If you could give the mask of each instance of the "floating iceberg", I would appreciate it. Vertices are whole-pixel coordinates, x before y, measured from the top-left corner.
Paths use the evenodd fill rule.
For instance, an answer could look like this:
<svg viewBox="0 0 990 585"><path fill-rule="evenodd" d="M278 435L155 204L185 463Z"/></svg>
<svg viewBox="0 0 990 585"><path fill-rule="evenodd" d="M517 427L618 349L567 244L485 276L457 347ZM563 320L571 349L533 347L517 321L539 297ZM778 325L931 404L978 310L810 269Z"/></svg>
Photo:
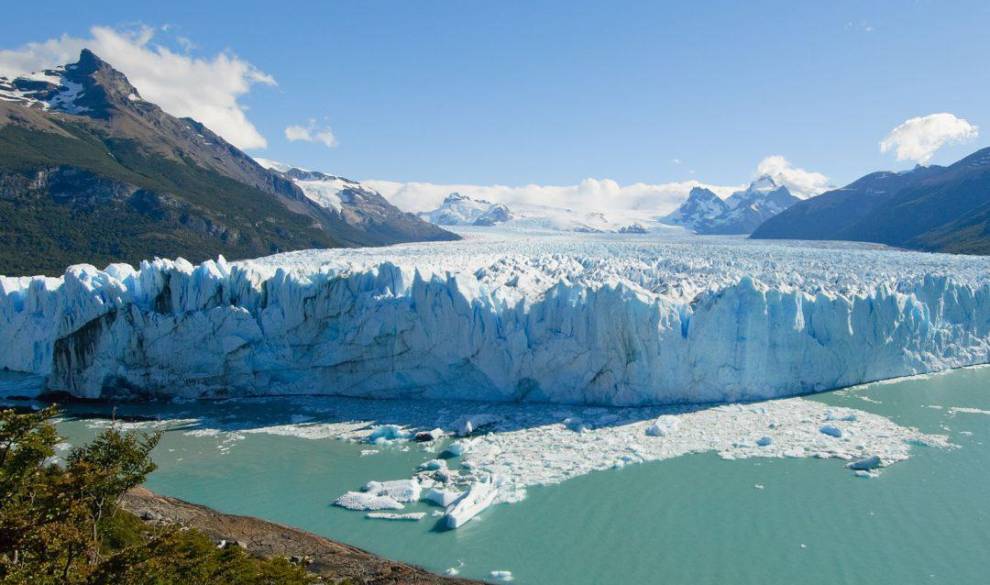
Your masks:
<svg viewBox="0 0 990 585"><path fill-rule="evenodd" d="M432 471L443 470L447 469L447 464L446 460L442 459L432 459L425 462L419 466L419 470L426 471Z"/></svg>
<svg viewBox="0 0 990 585"><path fill-rule="evenodd" d="M330 394L376 398L437 398L626 405L712 402L770 398L826 390L870 381L987 362L990 355L990 259L837 246L698 239L645 241L631 236L525 236L497 234L444 244L428 243L377 249L305 251L234 263L220 259L195 266L181 259L145 262L137 269L116 263L101 271L89 265L73 266L60 278L0 277L0 368L46 376L48 389L90 398L116 394L209 397L308 394Z"/></svg>
<svg viewBox="0 0 990 585"><path fill-rule="evenodd" d="M412 435L397 425L390 424L388 425L381 425L374 428L368 438L368 442L378 444L407 439Z"/></svg>
<svg viewBox="0 0 990 585"><path fill-rule="evenodd" d="M849 464L846 466L849 468L856 471L869 471L877 469L882 466L882 459L878 456L874 455L866 458L860 459Z"/></svg>
<svg viewBox="0 0 990 585"><path fill-rule="evenodd" d="M379 519L397 521L418 521L426 516L426 512L400 513L378 512L369 512L365 516L370 519Z"/></svg>
<svg viewBox="0 0 990 585"><path fill-rule="evenodd" d="M348 492L334 500L334 505L348 509L361 511L374 510L401 509L405 506L389 496L366 492Z"/></svg>
<svg viewBox="0 0 990 585"><path fill-rule="evenodd" d="M474 483L468 488L467 492L448 509L443 519L444 526L449 529L455 529L462 526L484 510L493 504L498 494L497 488L493 480L489 477L487 481L479 481Z"/></svg>
<svg viewBox="0 0 990 585"><path fill-rule="evenodd" d="M452 490L447 490L436 488L432 488L424 494L424 500L428 501L445 508L450 506L459 500L464 494L463 492Z"/></svg>
<svg viewBox="0 0 990 585"><path fill-rule="evenodd" d="M363 491L370 494L387 497L401 503L409 503L419 501L421 494L421 487L418 481L414 479L408 479L404 480L395 480L382 482L374 481L369 482L363 487Z"/></svg>

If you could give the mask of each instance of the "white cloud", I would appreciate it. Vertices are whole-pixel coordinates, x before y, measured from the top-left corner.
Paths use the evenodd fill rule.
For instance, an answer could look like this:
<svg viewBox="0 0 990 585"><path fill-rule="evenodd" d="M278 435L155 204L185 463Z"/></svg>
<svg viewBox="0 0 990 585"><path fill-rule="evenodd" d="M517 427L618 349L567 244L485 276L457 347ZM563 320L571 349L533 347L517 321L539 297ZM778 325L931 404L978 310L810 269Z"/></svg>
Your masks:
<svg viewBox="0 0 990 585"><path fill-rule="evenodd" d="M978 128L966 120L949 113L936 113L930 115L912 118L895 127L880 143L880 149L883 154L894 149L898 161L909 160L924 165L928 164L936 152L943 146L947 144L975 139L978 134Z"/></svg>
<svg viewBox="0 0 990 585"><path fill-rule="evenodd" d="M440 184L417 182L408 183L380 180L361 181L377 190L400 208L411 211L424 211L436 208L447 194L459 192L469 196L512 205L544 206L585 210L606 211L613 210L645 210L654 211L659 215L671 212L684 200L693 187L707 187L724 198L743 187L710 185L694 180L656 184L639 183L622 185L613 180L588 178L575 185L542 185L532 184L520 186L453 184Z"/></svg>
<svg viewBox="0 0 990 585"><path fill-rule="evenodd" d="M192 47L187 41L179 41L186 54L181 54L152 42L156 31L148 26L129 31L97 26L90 30L90 38L80 38L67 35L41 42L30 43L14 50L0 50L0 74L11 76L19 75L76 61L82 48L88 48L126 75L144 98L162 107L166 112L179 117L193 117L239 148L264 148L266 141L246 116L246 108L237 100L257 84L276 85L273 78L230 52L223 52L207 58L196 58L188 54Z"/></svg>
<svg viewBox="0 0 990 585"><path fill-rule="evenodd" d="M807 198L820 194L830 188L829 180L824 174L795 167L784 157L780 155L766 156L757 166L757 175L768 175L779 185L786 186L796 197Z"/></svg>
<svg viewBox="0 0 990 585"><path fill-rule="evenodd" d="M638 183L622 185L611 179L588 178L575 185L546 185L532 184L520 186L455 184L439 184L423 182L402 182L383 180L366 180L361 182L380 192L393 203L406 211L428 211L436 208L448 194L455 192L508 205L544 206L589 211L649 211L661 215L673 212L686 198L693 187L708 188L724 199L736 191L744 189L746 185L715 185L692 179L658 184ZM781 155L764 157L757 169L757 175L769 174L777 183L787 186L798 197L808 197L819 194L829 188L828 179L823 174L794 167Z"/></svg>
<svg viewBox="0 0 990 585"><path fill-rule="evenodd" d="M296 125L291 125L285 128L284 132L287 139L292 142L296 141L315 142L319 142L330 148L337 146L337 140L330 126L326 125L322 128L318 127L315 120L311 119L306 126Z"/></svg>

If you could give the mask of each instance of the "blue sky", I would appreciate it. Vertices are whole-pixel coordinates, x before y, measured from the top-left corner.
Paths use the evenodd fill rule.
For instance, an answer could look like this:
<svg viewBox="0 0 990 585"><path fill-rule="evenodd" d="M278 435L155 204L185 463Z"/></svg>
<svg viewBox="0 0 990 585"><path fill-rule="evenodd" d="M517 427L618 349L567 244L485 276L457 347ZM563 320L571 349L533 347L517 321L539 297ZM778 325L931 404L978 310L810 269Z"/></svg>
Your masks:
<svg viewBox="0 0 990 585"><path fill-rule="evenodd" d="M990 78L981 63L990 48L990 5L983 2L889 1L786 2L405 2L86 2L53 0L45 3L8 3L0 27L4 50L65 35L87 39L96 24L124 31L142 25L156 29L152 41L206 59L226 50L273 78L278 85L256 83L236 100L268 145L251 153L364 179L479 184L575 184L588 177L609 178L623 184L697 180L730 186L751 179L760 160L769 155L783 155L795 166L826 174L832 184L843 184L873 170L913 166L879 150L879 142L897 125L912 117L947 111L980 127L990 125ZM311 124L331 127L337 146L285 139L286 126ZM987 143L982 133L974 139L940 149L931 161L945 164Z"/></svg>

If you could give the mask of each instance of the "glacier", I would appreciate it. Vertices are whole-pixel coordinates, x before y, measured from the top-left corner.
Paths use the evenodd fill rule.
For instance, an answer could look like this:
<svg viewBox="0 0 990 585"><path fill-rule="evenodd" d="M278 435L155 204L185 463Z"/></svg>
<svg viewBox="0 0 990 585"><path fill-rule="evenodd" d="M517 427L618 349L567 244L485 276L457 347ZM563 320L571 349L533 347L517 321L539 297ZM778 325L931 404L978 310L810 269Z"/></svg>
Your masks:
<svg viewBox="0 0 990 585"><path fill-rule="evenodd" d="M752 400L789 396L990 361L990 260L980 257L916 253L849 244L761 242L719 237L525 233L462 229L462 242L411 244L380 248L301 251L233 263L220 258L195 266L184 260L155 259L139 265L73 266L61 277L0 277L0 337L5 343L0 368L45 376L47 389L84 397L217 397L317 394L371 398L429 398L621 405L652 405Z"/></svg>

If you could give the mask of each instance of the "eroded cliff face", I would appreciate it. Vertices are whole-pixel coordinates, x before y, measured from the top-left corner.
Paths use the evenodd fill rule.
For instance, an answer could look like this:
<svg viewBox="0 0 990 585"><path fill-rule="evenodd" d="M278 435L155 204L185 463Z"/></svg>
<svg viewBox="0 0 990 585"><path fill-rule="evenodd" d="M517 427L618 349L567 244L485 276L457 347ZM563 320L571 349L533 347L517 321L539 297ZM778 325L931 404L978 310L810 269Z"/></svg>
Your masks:
<svg viewBox="0 0 990 585"><path fill-rule="evenodd" d="M590 278L589 273L616 269L605 262L559 256L502 258L500 265L476 266L471 261L450 271L425 270L399 259L333 265L315 261L310 268L280 268L277 262L229 264L222 259L195 266L180 260L143 263L138 271L124 265L71 268L62 279L0 278L0 335L7 343L0 367L47 375L49 389L89 398L118 394L205 397L278 394L326 394L381 398L414 397L538 401L627 405L755 399L819 391L870 381L990 361L990 288L978 279L912 274L899 280L883 277L844 294L807 281L803 288L730 275L691 297L647 292L641 266L623 269L629 278ZM543 284L526 289L525 280Z"/></svg>

